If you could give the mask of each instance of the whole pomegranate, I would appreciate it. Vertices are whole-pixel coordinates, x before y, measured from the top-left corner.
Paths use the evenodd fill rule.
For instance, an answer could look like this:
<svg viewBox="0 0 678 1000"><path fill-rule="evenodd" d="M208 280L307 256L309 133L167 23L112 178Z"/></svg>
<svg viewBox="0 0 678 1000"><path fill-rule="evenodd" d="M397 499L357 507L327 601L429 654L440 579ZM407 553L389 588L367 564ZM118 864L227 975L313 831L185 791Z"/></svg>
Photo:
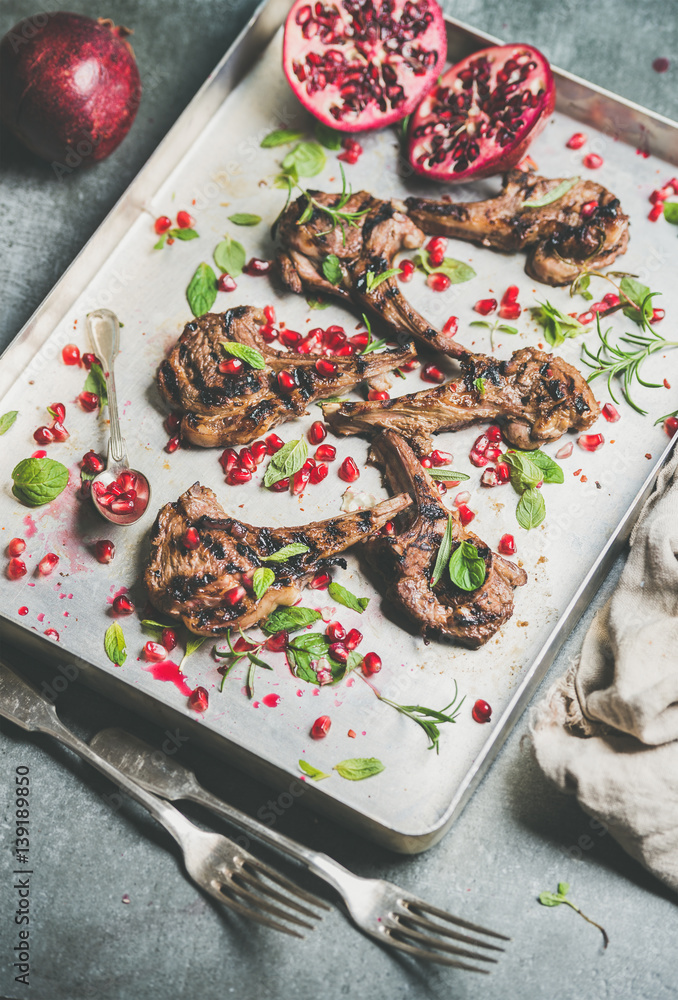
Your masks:
<svg viewBox="0 0 678 1000"><path fill-rule="evenodd" d="M103 159L117 147L133 123L141 97L141 82L132 48L125 39L130 32L106 19L95 20L75 13L60 12L24 18L0 40L0 117L25 145L49 162L62 161L66 168Z"/></svg>
<svg viewBox="0 0 678 1000"><path fill-rule="evenodd" d="M411 118L408 133L408 156L414 171L444 181L461 181L480 178L505 171L523 159L529 145L544 127L553 110L555 102L555 87L549 63L540 52L528 45L507 45L494 47L476 52L451 68L442 76L438 84L423 100Z"/></svg>
<svg viewBox="0 0 678 1000"><path fill-rule="evenodd" d="M283 68L289 83L299 100L315 117L328 126L349 132L380 128L406 117L433 86L444 65L447 47L445 26L441 10L435 0L335 0L327 3L296 0L286 19L283 49Z"/></svg>

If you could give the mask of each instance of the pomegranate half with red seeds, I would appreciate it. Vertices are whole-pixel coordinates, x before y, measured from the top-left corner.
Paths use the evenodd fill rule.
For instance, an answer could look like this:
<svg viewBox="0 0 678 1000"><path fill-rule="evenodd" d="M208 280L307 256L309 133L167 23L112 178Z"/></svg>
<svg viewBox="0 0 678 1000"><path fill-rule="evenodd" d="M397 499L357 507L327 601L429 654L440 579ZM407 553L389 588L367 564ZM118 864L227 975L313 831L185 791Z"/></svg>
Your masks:
<svg viewBox="0 0 678 1000"><path fill-rule="evenodd" d="M408 157L415 171L441 181L460 181L480 178L503 172L523 159L530 144L543 128L552 112L555 104L555 87L549 63L539 51L528 45L509 45L493 47L476 52L447 71L438 84L424 99L412 116L408 132Z"/></svg>
<svg viewBox="0 0 678 1000"><path fill-rule="evenodd" d="M296 0L286 20L283 51L283 69L290 85L301 103L321 122L346 133L385 127L408 116L433 86L443 68L447 50L446 33L442 12L435 0L339 0L327 4Z"/></svg>

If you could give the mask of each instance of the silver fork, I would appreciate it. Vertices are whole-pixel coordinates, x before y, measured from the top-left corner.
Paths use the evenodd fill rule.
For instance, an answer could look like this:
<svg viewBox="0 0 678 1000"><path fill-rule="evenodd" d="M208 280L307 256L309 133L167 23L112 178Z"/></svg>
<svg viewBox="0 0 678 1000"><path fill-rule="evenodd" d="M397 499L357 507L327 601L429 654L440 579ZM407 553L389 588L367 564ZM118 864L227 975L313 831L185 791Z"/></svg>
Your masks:
<svg viewBox="0 0 678 1000"><path fill-rule="evenodd" d="M327 882L339 893L356 925L378 941L418 958L477 972L489 972L487 968L459 960L464 958L483 963L495 963L497 959L480 951L503 952L504 948L472 935L484 935L496 940L509 941L507 937L452 915L420 899L411 893L385 880L359 877L325 854L313 851L283 834L268 827L224 802L202 787L193 773L165 755L158 756L148 744L118 728L98 732L91 742L99 754L141 785L170 800L191 800L204 806L236 827L299 860L313 873Z"/></svg>
<svg viewBox="0 0 678 1000"><path fill-rule="evenodd" d="M27 683L0 662L0 714L25 729L49 734L81 756L147 809L168 831L181 847L187 872L196 884L221 903L238 913L276 930L300 938L304 936L296 928L314 929L308 920L319 919L321 915L296 900L326 910L331 909L323 901L302 889L226 837L199 829L174 807L145 788L78 738L61 723L53 706Z"/></svg>

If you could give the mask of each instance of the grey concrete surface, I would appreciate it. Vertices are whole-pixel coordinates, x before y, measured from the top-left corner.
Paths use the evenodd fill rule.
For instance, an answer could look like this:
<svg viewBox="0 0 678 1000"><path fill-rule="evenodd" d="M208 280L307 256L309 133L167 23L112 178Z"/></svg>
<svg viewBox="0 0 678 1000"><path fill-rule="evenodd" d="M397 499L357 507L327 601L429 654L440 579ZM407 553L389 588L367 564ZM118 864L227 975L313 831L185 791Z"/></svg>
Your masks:
<svg viewBox="0 0 678 1000"><path fill-rule="evenodd" d="M420 857L392 856L294 805L279 821L282 830L330 853L359 873L387 877L454 911L512 934L513 942L490 978L414 965L369 943L335 910L303 943L239 922L205 899L182 874L179 857L169 838L133 803L114 810L106 799L112 787L64 749L0 721L0 996L61 1000L193 1000L366 997L537 1000L552 996L574 1000L664 1000L678 995L674 899L606 835L600 837L574 802L551 789L535 765L524 739L527 721L523 718L454 829L440 845ZM105 6L84 0L72 6L93 16L104 15L135 28L134 45L147 82L144 102L129 138L107 162L62 181L2 134L0 208L2 228L0 343L8 343L90 235L202 81L252 9L253 3L109 0ZM491 0L459 0L444 6L458 18L508 39L533 41L557 64L668 115L677 117L678 21L675 4L646 0L600 0L595 6L572 0L551 4L520 0L498 12ZM18 944L12 871L10 794L12 774L20 764L30 767L32 790L31 986L14 983L12 948ZM160 746L164 734L75 684L58 697L58 709L64 721L85 737L108 725L126 725ZM253 813L271 797L265 788L211 763L195 746L187 746L186 757L213 790ZM599 933L566 908L544 909L534 899L541 889L554 889L559 879L572 883L572 897L610 932L611 944L603 953ZM616 580L618 565L549 673L552 680L579 650L586 626ZM21 0L0 2L0 34L38 7ZM673 60L668 74L652 72L652 59L663 55ZM211 824L207 814L187 809L200 823ZM32 671L36 680L50 679L50 671Z"/></svg>

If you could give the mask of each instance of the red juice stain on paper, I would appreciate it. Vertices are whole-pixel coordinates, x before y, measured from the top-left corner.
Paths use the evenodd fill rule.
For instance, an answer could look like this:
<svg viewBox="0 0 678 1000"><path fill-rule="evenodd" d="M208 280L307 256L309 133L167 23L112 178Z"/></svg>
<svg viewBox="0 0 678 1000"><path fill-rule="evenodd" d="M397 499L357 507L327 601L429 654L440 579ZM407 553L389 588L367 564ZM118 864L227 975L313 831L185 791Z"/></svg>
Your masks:
<svg viewBox="0 0 678 1000"><path fill-rule="evenodd" d="M315 696L319 696L320 692L319 688L314 688L312 693L314 697Z"/></svg>
<svg viewBox="0 0 678 1000"><path fill-rule="evenodd" d="M20 616L24 616L28 615L29 611L28 607L24 606L23 606L18 609L18 613Z"/></svg>
<svg viewBox="0 0 678 1000"><path fill-rule="evenodd" d="M40 624L41 623L43 622L45 617L45 613L39 613L37 616L37 620Z"/></svg>
<svg viewBox="0 0 678 1000"><path fill-rule="evenodd" d="M33 536L37 533L37 526L34 520L31 515L26 515L23 520L23 523L25 527L24 534L27 539Z"/></svg>
<svg viewBox="0 0 678 1000"><path fill-rule="evenodd" d="M178 664L174 663L173 661L165 660L144 667L156 680L173 683L181 693L188 697L193 693L180 669Z"/></svg>
<svg viewBox="0 0 678 1000"><path fill-rule="evenodd" d="M254 701L252 704L254 708L259 708L260 706L260 705L259 701Z"/></svg>
<svg viewBox="0 0 678 1000"><path fill-rule="evenodd" d="M112 605L115 599L119 596L126 595L128 592L128 588L122 585L119 589L115 590L115 588L111 586L111 595L105 599L108 601L106 602Z"/></svg>
<svg viewBox="0 0 678 1000"><path fill-rule="evenodd" d="M280 695L274 693L270 693L265 695L262 700L264 705L271 708L277 707L281 699Z"/></svg>
<svg viewBox="0 0 678 1000"><path fill-rule="evenodd" d="M298 689L296 693L297 697L303 697L304 693L305 692L301 689Z"/></svg>
<svg viewBox="0 0 678 1000"><path fill-rule="evenodd" d="M355 678L353 677L349 677L346 682L346 687L353 687L355 684Z"/></svg>

